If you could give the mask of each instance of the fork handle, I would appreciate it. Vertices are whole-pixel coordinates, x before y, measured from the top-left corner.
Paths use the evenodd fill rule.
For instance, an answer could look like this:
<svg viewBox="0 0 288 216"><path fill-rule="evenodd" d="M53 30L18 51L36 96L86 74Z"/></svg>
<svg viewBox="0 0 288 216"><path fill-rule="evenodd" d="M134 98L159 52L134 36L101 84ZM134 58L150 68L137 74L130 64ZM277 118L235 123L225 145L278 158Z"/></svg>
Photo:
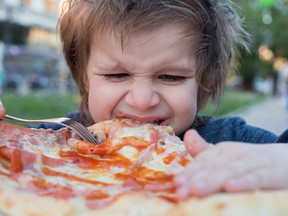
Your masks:
<svg viewBox="0 0 288 216"><path fill-rule="evenodd" d="M6 114L5 117L8 119L20 122L33 123L56 123L61 124L61 122L70 119L68 118L63 117L61 118L42 119L34 120L19 118L12 116Z"/></svg>

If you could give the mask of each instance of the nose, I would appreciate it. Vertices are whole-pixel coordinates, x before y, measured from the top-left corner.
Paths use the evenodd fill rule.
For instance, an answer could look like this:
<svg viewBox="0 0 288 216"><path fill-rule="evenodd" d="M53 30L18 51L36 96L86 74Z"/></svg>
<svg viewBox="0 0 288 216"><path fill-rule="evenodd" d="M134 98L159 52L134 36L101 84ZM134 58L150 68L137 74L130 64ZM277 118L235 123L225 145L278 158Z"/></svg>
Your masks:
<svg viewBox="0 0 288 216"><path fill-rule="evenodd" d="M150 108L157 105L160 101L160 97L159 95L151 86L144 83L142 84L136 84L132 86L127 94L126 93L125 99L126 103L135 108L141 110L149 109Z"/></svg>

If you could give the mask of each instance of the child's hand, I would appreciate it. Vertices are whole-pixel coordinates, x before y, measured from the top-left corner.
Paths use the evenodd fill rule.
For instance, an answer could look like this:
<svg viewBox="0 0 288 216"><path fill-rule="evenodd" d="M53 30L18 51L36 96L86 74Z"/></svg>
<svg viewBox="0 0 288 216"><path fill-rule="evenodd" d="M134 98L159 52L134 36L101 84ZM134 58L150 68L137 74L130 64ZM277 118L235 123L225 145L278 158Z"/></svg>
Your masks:
<svg viewBox="0 0 288 216"><path fill-rule="evenodd" d="M189 196L203 196L222 191L233 192L248 191L258 189L288 189L288 144L264 144L262 145L231 142L225 142L215 145L209 145L199 136L197 132L193 130L189 130L185 135L184 140L186 146L194 159L183 172L174 178L179 198L185 198Z"/></svg>
<svg viewBox="0 0 288 216"><path fill-rule="evenodd" d="M2 90L0 87L0 119L3 119L5 116L6 112L4 106L3 106L1 98L2 94Z"/></svg>

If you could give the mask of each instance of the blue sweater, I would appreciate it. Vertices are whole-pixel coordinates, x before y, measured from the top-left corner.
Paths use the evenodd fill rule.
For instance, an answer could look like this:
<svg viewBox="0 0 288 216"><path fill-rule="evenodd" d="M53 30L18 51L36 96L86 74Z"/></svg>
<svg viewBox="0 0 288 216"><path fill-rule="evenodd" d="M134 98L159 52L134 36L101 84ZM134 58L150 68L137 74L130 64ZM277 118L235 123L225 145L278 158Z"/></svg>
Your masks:
<svg viewBox="0 0 288 216"><path fill-rule="evenodd" d="M237 117L227 117L225 118L221 118L217 119L215 118L211 119L208 123L201 127L197 127L196 129L201 136L209 143L217 143L223 141L235 141L249 143L257 143L261 144L265 143L288 142L288 129L279 137L273 133L269 131L246 124L245 120L241 118Z"/></svg>
<svg viewBox="0 0 288 216"><path fill-rule="evenodd" d="M215 144L222 141L234 141L250 143L257 143L261 144L268 143L288 143L288 129L278 136L271 132L260 128L257 128L247 124L242 118L236 117L226 117L224 118L210 118L206 123L201 126L195 127L198 133L209 143ZM54 124L42 124L37 127L46 128L51 128L56 130L62 127ZM73 119L77 121L79 118L79 113L69 113L65 116ZM179 136L182 140L184 134Z"/></svg>

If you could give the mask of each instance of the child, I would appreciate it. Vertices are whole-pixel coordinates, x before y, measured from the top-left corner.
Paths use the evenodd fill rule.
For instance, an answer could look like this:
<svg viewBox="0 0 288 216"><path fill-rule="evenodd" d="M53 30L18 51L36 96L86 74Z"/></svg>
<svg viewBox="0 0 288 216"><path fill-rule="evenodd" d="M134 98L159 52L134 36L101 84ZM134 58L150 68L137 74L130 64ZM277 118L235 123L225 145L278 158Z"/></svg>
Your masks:
<svg viewBox="0 0 288 216"><path fill-rule="evenodd" d="M175 177L179 198L185 198L192 195L203 196L221 191L234 192L262 189L288 189L288 144L274 144L280 142L287 142L287 132L279 137L272 133L245 124L244 120L236 118L215 119L196 115L209 99L217 97L224 86L226 75L231 68L235 53L234 48L237 44L247 48L248 35L241 26L241 22L228 1L208 0L104 0L69 0L59 21L59 29L65 57L81 93L80 117L79 121L87 125L117 117L126 117L146 122L155 122L161 125L171 125L178 136L183 137L187 149L195 159L184 172ZM258 145L254 143L267 143L264 145Z"/></svg>

